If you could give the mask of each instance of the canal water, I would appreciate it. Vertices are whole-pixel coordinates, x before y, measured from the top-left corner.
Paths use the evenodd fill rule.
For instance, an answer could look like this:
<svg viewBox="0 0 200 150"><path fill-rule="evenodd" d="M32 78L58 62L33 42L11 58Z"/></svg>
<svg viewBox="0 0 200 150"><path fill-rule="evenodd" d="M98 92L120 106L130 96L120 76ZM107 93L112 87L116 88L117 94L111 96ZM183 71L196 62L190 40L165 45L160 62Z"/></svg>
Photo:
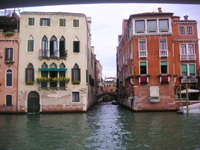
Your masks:
<svg viewBox="0 0 200 150"><path fill-rule="evenodd" d="M200 150L200 114L179 115L174 112L147 112L135 113L120 106L102 102L95 106L89 111L85 113L49 114L31 115L0 115L0 150L141 150L145 149L160 150Z"/></svg>

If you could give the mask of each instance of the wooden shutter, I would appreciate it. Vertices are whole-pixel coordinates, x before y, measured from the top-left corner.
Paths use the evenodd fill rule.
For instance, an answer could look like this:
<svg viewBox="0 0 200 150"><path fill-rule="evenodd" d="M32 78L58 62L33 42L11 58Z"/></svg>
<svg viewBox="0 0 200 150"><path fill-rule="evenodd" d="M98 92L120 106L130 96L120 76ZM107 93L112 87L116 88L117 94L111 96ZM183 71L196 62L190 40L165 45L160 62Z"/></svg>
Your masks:
<svg viewBox="0 0 200 150"><path fill-rule="evenodd" d="M6 48L5 51L5 61L8 61L8 48Z"/></svg>

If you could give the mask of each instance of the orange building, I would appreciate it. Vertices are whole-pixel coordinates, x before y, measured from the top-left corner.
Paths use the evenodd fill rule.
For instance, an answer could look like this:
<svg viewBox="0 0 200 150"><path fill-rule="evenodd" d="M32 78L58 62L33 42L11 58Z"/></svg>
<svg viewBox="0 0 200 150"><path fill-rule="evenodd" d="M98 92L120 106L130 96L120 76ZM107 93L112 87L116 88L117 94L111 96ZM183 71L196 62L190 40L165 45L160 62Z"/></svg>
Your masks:
<svg viewBox="0 0 200 150"><path fill-rule="evenodd" d="M17 97L17 92L18 87L17 83L18 69L18 60L19 40L19 18L15 10L6 10L2 12L0 12L0 112L9 113L17 112Z"/></svg>
<svg viewBox="0 0 200 150"><path fill-rule="evenodd" d="M119 96L119 100L121 104L130 108L135 111L153 111L176 110L175 99L178 95L180 85L184 88L187 83L191 88L196 88L198 83L198 77L197 79L199 64L198 37L197 32L197 24L196 20L189 20L187 15L182 20L177 16L170 12L162 12L161 8L158 8L158 12L150 12L130 15L129 19L124 19L122 25L122 35L118 35L117 60L118 92Z"/></svg>

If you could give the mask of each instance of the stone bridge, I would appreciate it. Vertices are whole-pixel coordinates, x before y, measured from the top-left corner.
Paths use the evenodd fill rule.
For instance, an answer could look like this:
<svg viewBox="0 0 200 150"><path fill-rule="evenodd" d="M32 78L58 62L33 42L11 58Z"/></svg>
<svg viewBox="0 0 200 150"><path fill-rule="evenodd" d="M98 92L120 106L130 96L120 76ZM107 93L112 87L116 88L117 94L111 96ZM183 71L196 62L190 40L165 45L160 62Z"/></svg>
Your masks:
<svg viewBox="0 0 200 150"><path fill-rule="evenodd" d="M97 100L107 95L111 97L116 100L117 100L117 93L108 93L106 92L98 95L96 95L96 98Z"/></svg>

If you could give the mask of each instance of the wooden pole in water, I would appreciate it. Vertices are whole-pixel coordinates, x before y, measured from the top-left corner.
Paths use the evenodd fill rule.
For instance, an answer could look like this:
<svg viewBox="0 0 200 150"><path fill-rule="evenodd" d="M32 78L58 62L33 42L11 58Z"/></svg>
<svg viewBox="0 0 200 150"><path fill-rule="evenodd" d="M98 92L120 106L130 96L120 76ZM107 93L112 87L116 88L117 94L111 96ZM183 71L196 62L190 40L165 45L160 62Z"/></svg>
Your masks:
<svg viewBox="0 0 200 150"><path fill-rule="evenodd" d="M187 116L189 114L189 110L188 101L188 84L186 84L186 95L187 107Z"/></svg>
<svg viewBox="0 0 200 150"><path fill-rule="evenodd" d="M180 107L184 107L182 105L182 95L181 90L182 92L181 84L180 86Z"/></svg>

